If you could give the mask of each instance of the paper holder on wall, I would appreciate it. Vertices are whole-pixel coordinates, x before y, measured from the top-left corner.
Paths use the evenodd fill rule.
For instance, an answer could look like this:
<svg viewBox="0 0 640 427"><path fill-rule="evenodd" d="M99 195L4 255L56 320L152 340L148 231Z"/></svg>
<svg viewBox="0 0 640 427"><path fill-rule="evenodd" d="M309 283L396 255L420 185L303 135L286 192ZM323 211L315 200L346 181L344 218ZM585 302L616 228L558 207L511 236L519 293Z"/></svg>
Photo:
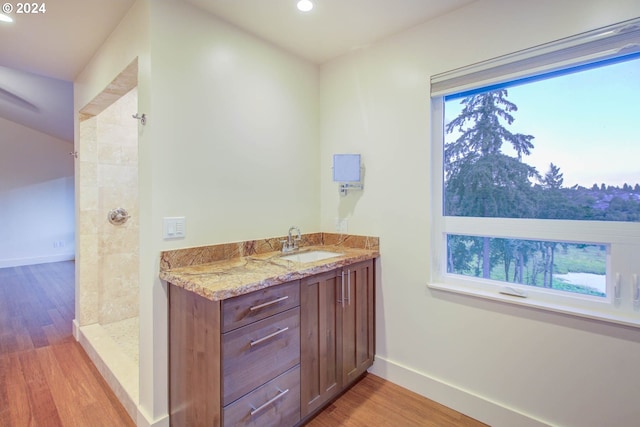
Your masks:
<svg viewBox="0 0 640 427"><path fill-rule="evenodd" d="M343 196L347 195L348 190L363 190L363 185L361 181L362 174L361 173L360 154L334 154L333 159L333 182L340 182L340 194Z"/></svg>

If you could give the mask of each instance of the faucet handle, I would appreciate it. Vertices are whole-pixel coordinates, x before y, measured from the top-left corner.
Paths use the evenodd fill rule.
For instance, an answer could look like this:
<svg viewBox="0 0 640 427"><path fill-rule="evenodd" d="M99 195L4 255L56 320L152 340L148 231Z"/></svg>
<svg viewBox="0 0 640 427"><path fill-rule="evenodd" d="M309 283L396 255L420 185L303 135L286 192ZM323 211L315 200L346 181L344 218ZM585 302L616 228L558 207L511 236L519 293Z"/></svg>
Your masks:
<svg viewBox="0 0 640 427"><path fill-rule="evenodd" d="M288 240L281 240L280 243L282 243L282 252L286 253L292 250L293 244L290 245Z"/></svg>

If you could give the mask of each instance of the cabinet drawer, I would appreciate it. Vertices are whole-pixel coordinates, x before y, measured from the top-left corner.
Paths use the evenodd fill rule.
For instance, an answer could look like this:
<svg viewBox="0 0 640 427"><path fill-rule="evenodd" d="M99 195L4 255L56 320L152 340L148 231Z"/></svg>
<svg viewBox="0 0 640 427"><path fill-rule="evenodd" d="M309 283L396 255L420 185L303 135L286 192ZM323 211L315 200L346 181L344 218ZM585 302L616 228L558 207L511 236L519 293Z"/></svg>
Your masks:
<svg viewBox="0 0 640 427"><path fill-rule="evenodd" d="M223 423L224 427L241 426L253 427L264 426L268 427L275 426L294 426L300 419L300 370L297 366L272 380L223 409Z"/></svg>
<svg viewBox="0 0 640 427"><path fill-rule="evenodd" d="M261 385L298 364L300 359L300 309L297 307L224 334L222 338L223 392L223 405L225 406Z"/></svg>
<svg viewBox="0 0 640 427"><path fill-rule="evenodd" d="M227 332L289 309L299 305L299 281L293 281L229 299L222 301L222 331Z"/></svg>

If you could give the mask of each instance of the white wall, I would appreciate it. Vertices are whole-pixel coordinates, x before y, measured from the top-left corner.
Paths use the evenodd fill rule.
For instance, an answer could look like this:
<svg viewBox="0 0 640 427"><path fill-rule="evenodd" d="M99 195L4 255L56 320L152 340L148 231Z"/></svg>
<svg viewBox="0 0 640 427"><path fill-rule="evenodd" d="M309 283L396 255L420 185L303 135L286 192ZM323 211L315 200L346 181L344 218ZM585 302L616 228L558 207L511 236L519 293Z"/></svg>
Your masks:
<svg viewBox="0 0 640 427"><path fill-rule="evenodd" d="M550 425L554 426L638 426L640 385L640 334L639 330L428 290L430 250L430 120L429 81L430 75L613 23L640 16L640 2L629 0L541 0L537 1L479 0L446 16L431 21L365 49L334 60L322 66L320 88L322 229L333 231L336 217L348 217L350 233L378 235L381 239L380 284L377 290L377 359L374 372L495 426ZM330 176L332 153L361 152L366 171L365 190L341 199Z"/></svg>
<svg viewBox="0 0 640 427"><path fill-rule="evenodd" d="M161 216L186 216L187 238L182 241L163 243L163 248L186 247L266 237L285 234L291 225L298 225L303 232L317 231L319 226L318 99L318 71L316 67L239 30L184 2L163 1L153 4L151 49L154 141L153 186L155 220L160 228Z"/></svg>
<svg viewBox="0 0 640 427"><path fill-rule="evenodd" d="M0 159L0 225L0 267L25 265L74 259L74 195L73 158L69 153L74 150L71 143L51 136L0 117L0 148L2 152Z"/></svg>

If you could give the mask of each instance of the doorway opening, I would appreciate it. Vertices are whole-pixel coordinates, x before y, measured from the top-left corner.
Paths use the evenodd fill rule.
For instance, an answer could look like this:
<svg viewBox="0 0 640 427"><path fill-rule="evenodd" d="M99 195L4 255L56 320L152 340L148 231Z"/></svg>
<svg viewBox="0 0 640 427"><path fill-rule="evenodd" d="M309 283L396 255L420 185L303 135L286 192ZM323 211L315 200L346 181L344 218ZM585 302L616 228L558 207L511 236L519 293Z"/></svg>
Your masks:
<svg viewBox="0 0 640 427"><path fill-rule="evenodd" d="M74 334L132 418L136 420L139 397L139 328L138 323L139 287L138 121L131 116L138 112L138 65L136 59L87 105L80 110L78 156L76 164L77 224L76 279L76 317L74 321ZM108 221L112 211L121 213L120 221Z"/></svg>

